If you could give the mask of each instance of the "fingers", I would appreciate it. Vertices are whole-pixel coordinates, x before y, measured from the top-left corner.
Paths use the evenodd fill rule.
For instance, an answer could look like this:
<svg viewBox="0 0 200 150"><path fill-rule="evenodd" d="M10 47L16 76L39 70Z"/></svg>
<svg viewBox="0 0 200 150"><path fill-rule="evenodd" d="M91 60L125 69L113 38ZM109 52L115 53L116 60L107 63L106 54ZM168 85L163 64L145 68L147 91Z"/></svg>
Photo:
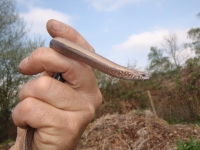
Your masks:
<svg viewBox="0 0 200 150"><path fill-rule="evenodd" d="M70 84L71 84L73 88L77 88L77 89L81 87L86 86L88 87L87 90L91 89L95 89L91 87L93 87L95 82L91 82L91 81L95 81L95 77L93 73L93 70L88 66L84 64L73 60L66 57L50 48L46 48L42 47L44 48L39 48L34 51L29 57L24 59L19 65L19 69L20 73L28 75L31 75L43 72L45 71L48 75L53 76L51 75L55 72L62 73L63 78ZM76 30L71 27L60 22L55 20L50 20L47 24L47 29L49 33L50 33L52 37L56 36L60 36L72 41L73 42L91 50L93 50L93 49L88 43ZM89 83L94 83L92 84L87 84Z"/></svg>
<svg viewBox="0 0 200 150"><path fill-rule="evenodd" d="M24 60L19 64L20 72L23 74L33 75L44 71L50 75L48 76L51 76L53 72L61 72L63 77L71 86L72 87L77 89L83 87L85 88L84 92L94 92L93 90L98 88L96 84L96 80L93 72L91 68L91 67L88 66L84 64L70 59L59 53L55 51L50 48L38 48L27 58Z"/></svg>
<svg viewBox="0 0 200 150"><path fill-rule="evenodd" d="M51 105L57 108L62 110L73 111L84 111L90 109L92 109L90 105L91 105L81 94L72 88L68 86L68 85L61 82L53 79L53 78L46 76L44 76L37 79L30 81L23 86L20 92L19 97L22 101L28 98L29 97L33 97Z"/></svg>
<svg viewBox="0 0 200 150"><path fill-rule="evenodd" d="M13 111L12 116L14 122L17 126L25 129L28 125L29 125L34 128L48 128L53 129L51 128L59 129L57 130L68 128L66 129L78 131L88 123L94 117L95 109L90 102L85 101L83 97L74 95L70 95L73 97L66 96L66 97L56 96L55 92L50 90L47 92L45 91L40 88L37 90L43 90L40 92L44 94L44 96L39 92L35 91L32 93L37 92L37 96L34 95L36 94L29 95L23 94L19 97L21 97L25 98L15 107ZM48 132L50 133L52 132L48 130L44 132ZM47 95L47 94L50 94L49 99ZM74 124L76 124L76 127L74 127ZM29 88L28 86L25 87ZM35 86L35 84L32 85ZM50 93L53 92L53 94ZM69 102L68 100L69 97Z"/></svg>
<svg viewBox="0 0 200 150"><path fill-rule="evenodd" d="M84 36L82 36L73 28L68 25L65 24L56 20L52 20L54 19L48 21L46 26L47 30L52 37L62 37L71 41L83 47L92 51L94 51L93 47L82 37Z"/></svg>
<svg viewBox="0 0 200 150"><path fill-rule="evenodd" d="M94 111L86 110L88 111L67 111L59 109L40 100L30 97L25 100L21 102L17 105L13 111L12 116L15 125L16 125L21 128L26 129L28 124L29 125L33 128L38 128L41 132L45 132L51 134L51 133L62 132L62 135L63 134L62 130L68 132L76 132L83 128L90 122L94 115Z"/></svg>
<svg viewBox="0 0 200 150"><path fill-rule="evenodd" d="M56 36L65 38L75 43L92 51L94 51L94 50L90 44L74 29L71 27L61 22L54 20L49 20L47 23L47 29L49 33L52 37L56 37ZM38 53L34 53L30 56L37 58L41 60L44 60L44 57L47 57L53 59L49 62L50 61L43 62L46 64L42 64L46 66L48 65L52 68L54 68L52 61L55 62L59 61L59 58L62 57L62 58L67 60L67 58L66 57L61 55L62 54L56 54L53 49L47 48L42 48L43 50ZM42 66L38 63L33 66L35 67L27 65L30 58L31 57L28 57L21 62L19 66L19 71L24 74L35 74L44 71L44 66L42 69ZM58 70L45 70L47 71L52 72L58 71L56 72L63 72L62 69L60 71ZM55 57L51 57L54 55L55 55ZM72 66L71 63L70 66ZM42 57L41 59L39 58ZM36 59L31 59L34 60ZM33 71L32 69L33 67ZM36 68L36 72L35 70ZM66 61L65 62L66 64Z"/></svg>
<svg viewBox="0 0 200 150"><path fill-rule="evenodd" d="M33 128L40 127L44 127L55 126L57 121L61 121L60 120L56 120L60 118L55 116L60 116L62 115L61 110L57 109L56 108L41 101L31 97L29 97L24 101L20 102L15 108L12 114L12 116L14 123L18 126L22 128L26 128L27 124L31 125ZM66 117L62 118L65 119Z"/></svg>
<svg viewBox="0 0 200 150"><path fill-rule="evenodd" d="M89 111L66 111L58 109L46 103L34 98L30 97L24 101L20 102L15 108L12 115L13 120L16 125L21 128L27 128L27 124L28 124L32 127L37 129L35 132L33 146L39 147L37 148L32 147L35 149L72 149L76 144L82 133L86 127L88 123L92 119ZM20 138L19 132L18 134L18 138L17 143L22 143L24 132L24 130L20 130L23 131ZM17 145L14 146L18 147Z"/></svg>
<svg viewBox="0 0 200 150"><path fill-rule="evenodd" d="M50 48L47 48L43 47L35 50L30 56L26 58L19 64L20 72L23 74L31 75L39 73L44 71L49 72L66 72L71 69L72 69L72 66L81 68L79 67L81 65L77 63L77 62L70 59L61 54Z"/></svg>

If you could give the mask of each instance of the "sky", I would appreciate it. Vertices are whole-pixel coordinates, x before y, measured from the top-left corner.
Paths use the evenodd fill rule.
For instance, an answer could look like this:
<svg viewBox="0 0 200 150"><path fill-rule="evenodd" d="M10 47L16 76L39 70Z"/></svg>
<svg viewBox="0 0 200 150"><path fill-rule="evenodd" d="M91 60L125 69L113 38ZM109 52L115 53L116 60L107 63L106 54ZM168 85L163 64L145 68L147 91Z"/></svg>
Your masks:
<svg viewBox="0 0 200 150"><path fill-rule="evenodd" d="M178 45L190 41L187 37L187 31L192 28L199 27L200 25L200 18L196 17L199 12L200 14L200 0L194 0L190 1L184 0L59 0L55 1L45 0L16 0L17 9L21 17L23 17L29 29L31 27L30 36L36 36L40 35L45 41L45 46L48 46L51 39L46 30L46 22L50 19L55 19L63 22L71 26L84 36L87 41L92 45L97 53L123 66L136 63L137 67L143 69L148 65L148 55L150 51L150 47L155 46L159 48L162 48L165 36L169 36L169 34L176 34L178 38Z"/></svg>

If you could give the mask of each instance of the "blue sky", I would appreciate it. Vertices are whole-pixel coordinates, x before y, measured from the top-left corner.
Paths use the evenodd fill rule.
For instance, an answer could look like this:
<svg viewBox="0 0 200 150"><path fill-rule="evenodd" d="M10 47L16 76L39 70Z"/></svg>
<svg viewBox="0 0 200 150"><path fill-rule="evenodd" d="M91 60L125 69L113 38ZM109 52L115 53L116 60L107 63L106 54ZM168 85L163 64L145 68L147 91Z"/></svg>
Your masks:
<svg viewBox="0 0 200 150"><path fill-rule="evenodd" d="M200 0L194 0L190 1L182 0L59 0L55 1L43 0L17 0L17 8L20 14L24 19L27 24L27 27L31 27L30 35L40 35L42 39L45 39L45 43L47 47L51 38L46 31L46 22L50 19L56 19L64 22L70 25L80 32L95 49L97 53L121 65L125 66L129 63L137 62L137 68L144 68L147 64L148 57L147 56L150 51L150 46L155 46L162 47L163 38L171 33L175 33L178 37L178 40L180 44L188 41L187 36L187 32L190 28L199 27L200 25L200 19L196 16L200 11Z"/></svg>

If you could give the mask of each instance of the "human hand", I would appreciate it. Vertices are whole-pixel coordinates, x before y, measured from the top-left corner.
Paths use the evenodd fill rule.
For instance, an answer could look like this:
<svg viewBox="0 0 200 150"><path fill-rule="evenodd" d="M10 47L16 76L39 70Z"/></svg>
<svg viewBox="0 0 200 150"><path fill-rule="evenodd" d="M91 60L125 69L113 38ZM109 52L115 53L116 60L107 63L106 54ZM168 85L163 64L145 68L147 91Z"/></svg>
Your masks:
<svg viewBox="0 0 200 150"><path fill-rule="evenodd" d="M80 138L86 127L93 117L96 109L99 107L102 101L102 97L98 87L96 81L92 68L84 64L68 58L61 54L50 48L41 47L35 50L30 56L26 58L19 64L20 72L26 75L32 75L42 73L42 75L38 78L28 82L22 88L19 95L21 101L15 108L12 115L14 123L18 126L18 133L15 145L10 150L21 149L27 126L28 125L36 129L34 134L33 147L34 150L44 150L48 149L53 150L60 150L75 149ZM92 51L95 51L89 44L76 30L69 26L55 20L50 20L47 24L47 30L52 37L63 37L75 43ZM52 78L52 77L55 72L62 73L62 77L67 81L63 83Z"/></svg>

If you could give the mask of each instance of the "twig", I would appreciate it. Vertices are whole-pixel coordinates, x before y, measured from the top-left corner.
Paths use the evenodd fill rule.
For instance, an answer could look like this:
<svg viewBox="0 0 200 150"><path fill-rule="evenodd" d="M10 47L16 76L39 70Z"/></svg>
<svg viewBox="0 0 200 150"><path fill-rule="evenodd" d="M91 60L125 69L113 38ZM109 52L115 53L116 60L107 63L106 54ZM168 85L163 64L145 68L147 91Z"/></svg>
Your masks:
<svg viewBox="0 0 200 150"><path fill-rule="evenodd" d="M157 116L156 111L154 106L153 99L152 98L149 90L147 90L148 96L150 100L151 105L153 110L154 115Z"/></svg>

